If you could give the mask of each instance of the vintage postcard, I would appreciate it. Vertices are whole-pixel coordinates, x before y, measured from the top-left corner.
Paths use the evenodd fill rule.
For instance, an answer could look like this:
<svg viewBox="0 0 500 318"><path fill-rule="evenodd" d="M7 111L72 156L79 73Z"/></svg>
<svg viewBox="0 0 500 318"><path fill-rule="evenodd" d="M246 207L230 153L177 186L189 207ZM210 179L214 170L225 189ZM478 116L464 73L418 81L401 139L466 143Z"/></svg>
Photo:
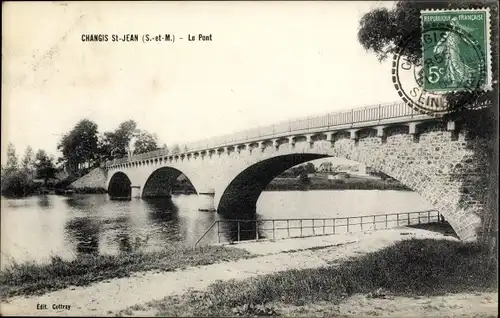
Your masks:
<svg viewBox="0 0 500 318"><path fill-rule="evenodd" d="M478 317L498 316L498 3L494 1L399 1L300 1L50 2L2 2L2 107L0 316L221 316Z"/></svg>

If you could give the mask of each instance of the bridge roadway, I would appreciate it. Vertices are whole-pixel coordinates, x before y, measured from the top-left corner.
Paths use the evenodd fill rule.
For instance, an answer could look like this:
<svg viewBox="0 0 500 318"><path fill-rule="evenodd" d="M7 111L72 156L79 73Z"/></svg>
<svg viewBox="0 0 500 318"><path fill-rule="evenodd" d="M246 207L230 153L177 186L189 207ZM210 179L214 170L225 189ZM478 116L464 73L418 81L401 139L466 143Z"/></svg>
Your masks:
<svg viewBox="0 0 500 318"><path fill-rule="evenodd" d="M420 113L400 101L289 121L182 145L179 152L174 153L164 149L106 162L103 166L106 172L108 192L113 196L149 197L170 195L172 186L181 172L190 180L199 195L203 209L212 209L225 214L237 214L241 217L248 213L254 213L257 200L261 192L272 179L294 165L316 159L328 157L341 157L363 163L389 175L420 194L447 218L461 239L474 239L482 207L481 195L471 190L486 173L487 164L478 159L485 157L481 154L483 140L468 137L468 131L465 123L458 121L444 121L441 117Z"/></svg>

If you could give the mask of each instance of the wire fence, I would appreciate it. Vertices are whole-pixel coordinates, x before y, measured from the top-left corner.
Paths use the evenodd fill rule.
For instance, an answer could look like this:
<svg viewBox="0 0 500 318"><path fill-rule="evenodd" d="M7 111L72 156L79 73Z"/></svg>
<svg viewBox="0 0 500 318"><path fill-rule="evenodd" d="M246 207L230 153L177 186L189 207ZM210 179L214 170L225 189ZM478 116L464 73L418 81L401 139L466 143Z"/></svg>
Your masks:
<svg viewBox="0 0 500 318"><path fill-rule="evenodd" d="M272 240L288 238L304 237L347 233L378 230L420 224L424 224L438 222L442 220L440 213L436 210L426 210L413 212L369 215L346 217L324 218L295 218L273 219L239 220L216 220L195 243L195 249L207 235L207 234L215 230L217 243L233 243L242 241L271 239Z"/></svg>

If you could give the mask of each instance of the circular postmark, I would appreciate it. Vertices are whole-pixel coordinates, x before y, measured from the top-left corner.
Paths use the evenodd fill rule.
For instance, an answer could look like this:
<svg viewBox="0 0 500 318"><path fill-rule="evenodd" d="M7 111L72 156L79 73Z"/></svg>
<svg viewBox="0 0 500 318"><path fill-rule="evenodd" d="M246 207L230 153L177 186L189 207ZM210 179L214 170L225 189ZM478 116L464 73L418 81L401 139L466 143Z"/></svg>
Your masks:
<svg viewBox="0 0 500 318"><path fill-rule="evenodd" d="M394 86L402 100L408 105L421 113L435 116L447 113L453 108L447 103L446 94L453 92L478 92L485 83L486 61L483 51L475 39L466 32L456 27L452 24L436 24L426 28L420 32L416 32L405 39L398 46L398 51L394 54L392 64L392 79ZM417 60L410 60L404 52L417 45L422 48L422 57ZM472 100L475 94L469 94Z"/></svg>

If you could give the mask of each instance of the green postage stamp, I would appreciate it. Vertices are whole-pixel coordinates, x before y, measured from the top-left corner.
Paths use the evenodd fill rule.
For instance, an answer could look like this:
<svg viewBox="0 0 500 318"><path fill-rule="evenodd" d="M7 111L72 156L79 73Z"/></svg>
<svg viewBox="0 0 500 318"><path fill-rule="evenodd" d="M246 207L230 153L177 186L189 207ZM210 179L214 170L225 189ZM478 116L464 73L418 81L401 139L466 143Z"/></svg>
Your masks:
<svg viewBox="0 0 500 318"><path fill-rule="evenodd" d="M490 16L489 9L438 10L425 10L421 11L422 35L422 50L424 78L423 85L424 91L442 93L460 91L491 90L491 84Z"/></svg>

